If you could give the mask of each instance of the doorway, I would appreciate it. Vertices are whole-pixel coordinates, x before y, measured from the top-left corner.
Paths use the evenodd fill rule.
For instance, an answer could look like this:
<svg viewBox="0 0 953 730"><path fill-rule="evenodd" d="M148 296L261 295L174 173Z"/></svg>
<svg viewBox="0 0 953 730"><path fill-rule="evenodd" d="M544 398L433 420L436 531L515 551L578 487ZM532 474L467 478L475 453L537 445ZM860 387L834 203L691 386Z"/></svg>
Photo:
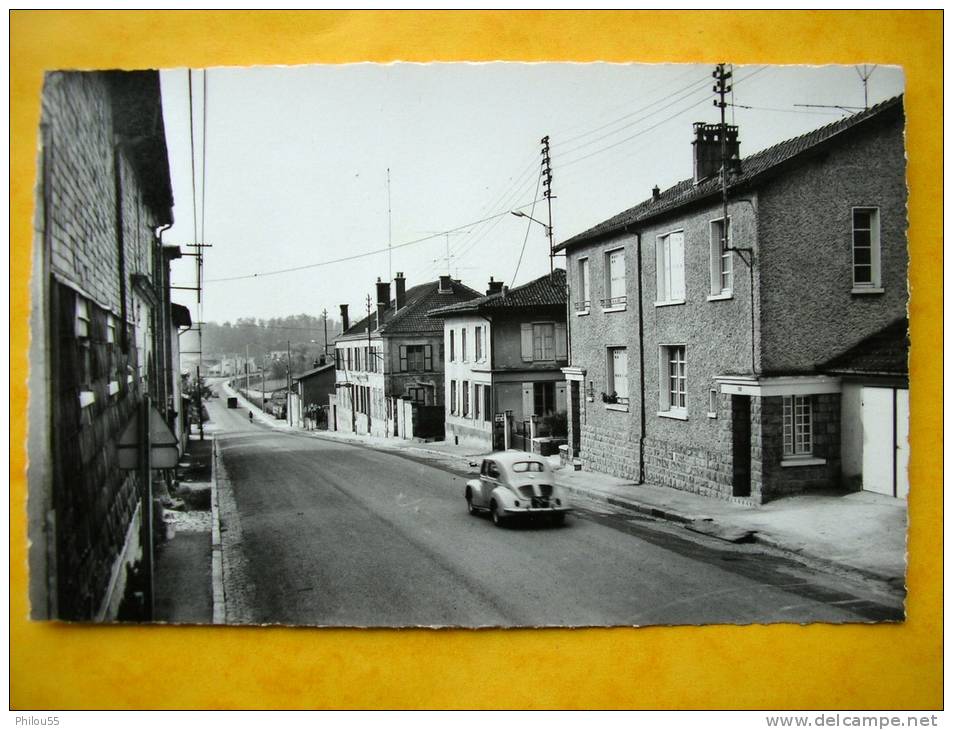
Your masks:
<svg viewBox="0 0 953 730"><path fill-rule="evenodd" d="M751 396L737 395L731 395L732 461L732 495L738 497L749 497L751 492Z"/></svg>

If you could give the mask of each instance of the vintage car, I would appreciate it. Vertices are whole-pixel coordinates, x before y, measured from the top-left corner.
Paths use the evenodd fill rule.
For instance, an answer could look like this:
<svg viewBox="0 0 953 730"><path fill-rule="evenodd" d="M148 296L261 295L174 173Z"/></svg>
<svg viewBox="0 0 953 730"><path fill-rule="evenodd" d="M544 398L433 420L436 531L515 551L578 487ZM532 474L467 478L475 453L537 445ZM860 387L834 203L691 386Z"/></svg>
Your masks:
<svg viewBox="0 0 953 730"><path fill-rule="evenodd" d="M488 511L494 524L501 527L510 519L519 516L543 516L557 524L563 523L570 506L563 489L556 485L550 465L540 456L518 451L506 451L492 454L484 458L480 466L480 477L466 482L465 495L468 511L472 514Z"/></svg>

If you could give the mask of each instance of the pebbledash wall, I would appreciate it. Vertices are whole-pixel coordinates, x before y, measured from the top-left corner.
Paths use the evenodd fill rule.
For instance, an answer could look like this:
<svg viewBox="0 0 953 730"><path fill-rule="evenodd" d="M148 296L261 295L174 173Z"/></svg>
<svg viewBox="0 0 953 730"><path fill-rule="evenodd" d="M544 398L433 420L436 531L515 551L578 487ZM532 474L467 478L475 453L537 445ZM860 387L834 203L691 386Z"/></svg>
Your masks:
<svg viewBox="0 0 953 730"><path fill-rule="evenodd" d="M31 348L31 393L47 392L30 407L30 525L31 611L34 618L111 619L118 614L129 567L138 560L138 473L118 469L116 443L154 373L137 343L151 336L149 307L134 292L132 274L153 276L154 227L161 217L145 203L140 175L121 145L114 144L113 108L116 98L105 73L51 73L46 78L43 95L37 214L35 224L34 311ZM88 333L81 337L77 329L77 306L83 306L89 315ZM117 174L121 206L122 230L117 229Z"/></svg>
<svg viewBox="0 0 953 730"><path fill-rule="evenodd" d="M582 399L580 456L585 467L636 480L640 477L639 442L642 438L645 482L723 498L732 498L732 396L723 394L715 376L749 373L776 375L814 374L815 366L904 314L906 301L905 187L902 119L899 112L853 133L834 149L830 147L729 203L733 246L754 249L754 299L752 303L748 269L736 254L733 259L733 289L730 297L713 297L710 282L710 222L723 216L719 203L684 210L633 231L571 250L568 258L574 301L578 299L578 260L589 257L591 306L588 314L572 313L573 364L586 370ZM751 494L746 500L758 503L808 489L837 485L840 480L840 393L813 395L814 456L824 464L782 466L782 396L751 397L750 407L751 453ZM877 207L881 210L882 293L852 293L852 206ZM685 233L685 302L659 305L656 301L656 239L675 230ZM665 373L661 347L680 344L686 349L686 418L672 418L660 412L660 391ZM605 294L605 253L625 248L627 305L624 311L603 312L599 301ZM607 390L607 347L628 347L629 409L601 402L601 393ZM642 297L644 344L640 373L638 297ZM640 425L640 376L644 378L645 432ZM715 409L709 412L709 390L716 390Z"/></svg>

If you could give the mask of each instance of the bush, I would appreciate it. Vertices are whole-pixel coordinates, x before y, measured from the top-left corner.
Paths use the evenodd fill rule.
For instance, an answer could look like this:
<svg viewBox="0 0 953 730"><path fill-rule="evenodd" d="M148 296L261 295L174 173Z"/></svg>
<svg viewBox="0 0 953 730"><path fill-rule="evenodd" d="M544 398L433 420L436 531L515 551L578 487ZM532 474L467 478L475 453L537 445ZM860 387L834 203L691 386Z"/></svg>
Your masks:
<svg viewBox="0 0 953 730"><path fill-rule="evenodd" d="M566 411L560 411L541 417L539 424L539 436L560 437L564 438L568 436L568 419Z"/></svg>

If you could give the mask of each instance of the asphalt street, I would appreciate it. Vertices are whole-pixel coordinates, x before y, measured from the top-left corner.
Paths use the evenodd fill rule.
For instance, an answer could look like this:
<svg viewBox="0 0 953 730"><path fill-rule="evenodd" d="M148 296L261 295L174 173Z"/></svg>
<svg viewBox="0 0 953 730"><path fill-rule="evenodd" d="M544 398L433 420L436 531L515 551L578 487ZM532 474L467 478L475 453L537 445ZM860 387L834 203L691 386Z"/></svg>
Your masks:
<svg viewBox="0 0 953 730"><path fill-rule="evenodd" d="M208 401L220 455L219 493L226 572L226 614L228 622L339 626L578 626L797 622L864 622L902 619L902 607L867 586L824 574L750 545L734 545L691 533L666 523L583 502L563 527L531 524L499 529L483 516L468 516L463 495L467 475L438 462L292 432L282 432L249 421L247 409L227 410L224 397Z"/></svg>

